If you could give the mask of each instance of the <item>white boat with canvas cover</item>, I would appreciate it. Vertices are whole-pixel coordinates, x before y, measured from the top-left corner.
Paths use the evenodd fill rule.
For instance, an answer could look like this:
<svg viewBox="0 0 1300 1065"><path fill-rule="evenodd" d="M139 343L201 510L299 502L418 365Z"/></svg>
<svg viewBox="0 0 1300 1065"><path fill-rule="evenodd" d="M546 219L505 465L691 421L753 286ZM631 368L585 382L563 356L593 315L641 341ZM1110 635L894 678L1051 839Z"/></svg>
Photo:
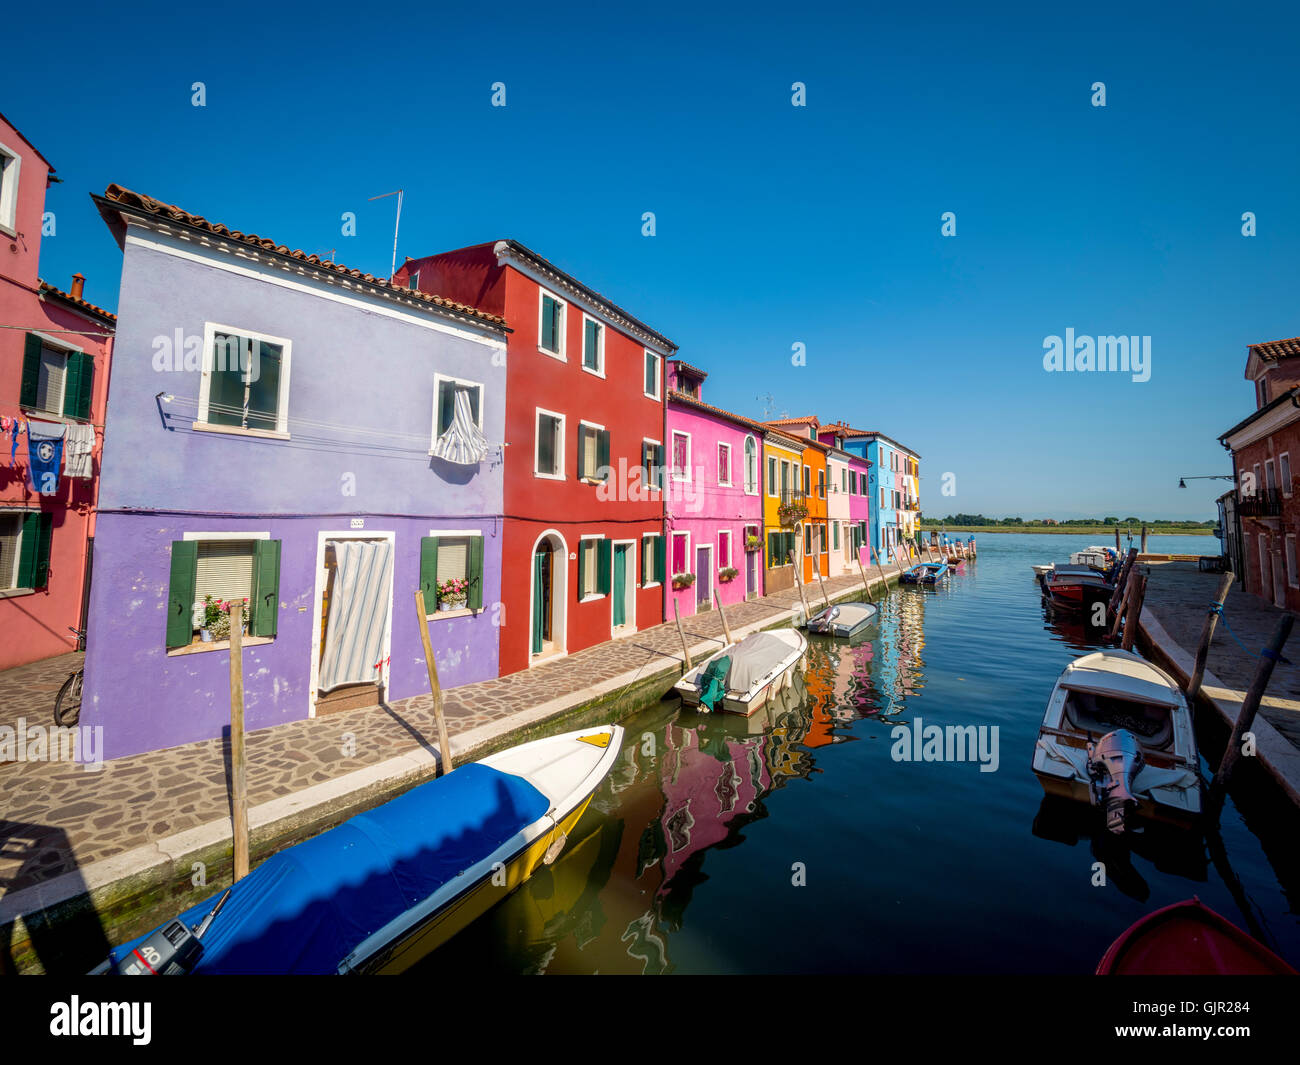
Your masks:
<svg viewBox="0 0 1300 1065"><path fill-rule="evenodd" d="M792 684L794 670L803 662L807 649L807 641L803 634L792 628L756 632L722 649L688 672L674 686L686 704L714 710L746 715L753 714L778 692Z"/></svg>
<svg viewBox="0 0 1300 1065"><path fill-rule="evenodd" d="M1105 649L1073 661L1060 676L1050 698L1033 755L1033 769L1047 793L1104 807L1111 831L1122 831L1129 814L1186 825L1195 819L1201 810L1201 789L1196 742L1191 712L1181 690L1167 674L1132 652Z"/></svg>

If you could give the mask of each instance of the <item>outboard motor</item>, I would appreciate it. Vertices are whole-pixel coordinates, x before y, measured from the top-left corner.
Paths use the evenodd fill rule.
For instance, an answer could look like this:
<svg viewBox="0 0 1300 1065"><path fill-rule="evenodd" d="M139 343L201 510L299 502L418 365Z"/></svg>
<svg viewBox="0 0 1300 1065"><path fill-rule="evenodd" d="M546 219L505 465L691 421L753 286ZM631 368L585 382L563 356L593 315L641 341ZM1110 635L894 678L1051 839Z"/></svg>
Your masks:
<svg viewBox="0 0 1300 1065"><path fill-rule="evenodd" d="M1092 781L1093 804L1104 807L1107 827L1112 833L1121 834L1126 830L1128 815L1139 805L1133 789L1135 778L1145 764L1140 746L1135 736L1129 730L1119 729L1106 734L1096 744L1088 743L1088 771Z"/></svg>
<svg viewBox="0 0 1300 1065"><path fill-rule="evenodd" d="M203 953L201 938L229 898L232 889L226 889L214 908L195 929L191 930L187 924L178 918L168 923L153 933L128 955L119 962L113 971L119 975L184 975L192 972Z"/></svg>

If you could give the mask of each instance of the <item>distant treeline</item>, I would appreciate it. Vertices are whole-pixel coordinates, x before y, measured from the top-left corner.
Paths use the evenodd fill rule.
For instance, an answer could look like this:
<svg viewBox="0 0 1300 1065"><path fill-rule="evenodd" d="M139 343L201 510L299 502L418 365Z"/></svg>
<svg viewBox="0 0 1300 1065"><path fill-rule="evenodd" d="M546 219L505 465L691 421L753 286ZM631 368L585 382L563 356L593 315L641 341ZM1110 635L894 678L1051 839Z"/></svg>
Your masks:
<svg viewBox="0 0 1300 1065"><path fill-rule="evenodd" d="M1205 529L1214 527L1218 522L1214 519L1203 521L1176 521L1147 519L1131 516L1121 518L1114 516L1057 520L1048 518L1034 519L1024 519L1020 517L994 518L978 514L959 513L941 518L922 515L918 518L921 525L928 528L936 528L941 525L993 527L1008 526L1030 528L1112 527L1117 524L1137 530L1144 524L1151 530L1167 529L1172 530Z"/></svg>

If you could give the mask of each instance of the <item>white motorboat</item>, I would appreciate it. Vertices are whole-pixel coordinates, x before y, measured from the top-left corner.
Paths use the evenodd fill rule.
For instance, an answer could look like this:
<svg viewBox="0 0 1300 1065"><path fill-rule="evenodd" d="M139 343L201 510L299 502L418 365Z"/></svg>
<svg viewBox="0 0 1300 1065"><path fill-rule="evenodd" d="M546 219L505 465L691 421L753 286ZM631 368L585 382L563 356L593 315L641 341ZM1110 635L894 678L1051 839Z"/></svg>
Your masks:
<svg viewBox="0 0 1300 1065"><path fill-rule="evenodd" d="M807 649L807 639L794 628L755 632L720 650L685 674L674 686L684 702L703 709L751 715L777 693L792 683L794 670L803 662Z"/></svg>
<svg viewBox="0 0 1300 1065"><path fill-rule="evenodd" d="M809 632L843 638L852 638L864 631L877 617L878 609L874 604L859 602L847 602L833 605L807 619L806 627Z"/></svg>
<svg viewBox="0 0 1300 1065"><path fill-rule="evenodd" d="M1053 571L1055 567L1054 563L1039 565L1030 565L1036 577L1042 577Z"/></svg>
<svg viewBox="0 0 1300 1065"><path fill-rule="evenodd" d="M1201 812L1201 785L1192 714L1180 688L1168 675L1136 654L1120 650L1102 650L1076 659L1061 674L1050 697L1033 756L1033 769L1047 793L1097 805L1105 810L1108 829L1118 833L1130 826L1132 815L1189 826Z"/></svg>

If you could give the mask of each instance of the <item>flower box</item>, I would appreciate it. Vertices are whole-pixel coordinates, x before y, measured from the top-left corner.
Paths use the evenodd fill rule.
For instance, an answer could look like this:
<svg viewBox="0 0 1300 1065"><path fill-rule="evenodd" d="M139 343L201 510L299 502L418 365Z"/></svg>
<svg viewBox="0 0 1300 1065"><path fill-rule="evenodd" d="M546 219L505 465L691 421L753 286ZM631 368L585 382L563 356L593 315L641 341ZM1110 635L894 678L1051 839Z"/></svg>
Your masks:
<svg viewBox="0 0 1300 1065"><path fill-rule="evenodd" d="M807 505L802 503L790 503L780 505L778 509L778 515L780 522L783 526L792 524L805 518L808 513Z"/></svg>
<svg viewBox="0 0 1300 1065"><path fill-rule="evenodd" d="M763 542L761 538L757 536L750 536L747 537L745 546L748 551L756 551L761 550L763 546Z"/></svg>
<svg viewBox="0 0 1300 1065"><path fill-rule="evenodd" d="M678 590L688 588L692 586L695 580L695 574L691 573L679 573L672 576L672 584L673 588Z"/></svg>
<svg viewBox="0 0 1300 1065"><path fill-rule="evenodd" d="M733 567L726 567L719 571L718 579L720 583L727 583L731 581L737 576L739 571Z"/></svg>

